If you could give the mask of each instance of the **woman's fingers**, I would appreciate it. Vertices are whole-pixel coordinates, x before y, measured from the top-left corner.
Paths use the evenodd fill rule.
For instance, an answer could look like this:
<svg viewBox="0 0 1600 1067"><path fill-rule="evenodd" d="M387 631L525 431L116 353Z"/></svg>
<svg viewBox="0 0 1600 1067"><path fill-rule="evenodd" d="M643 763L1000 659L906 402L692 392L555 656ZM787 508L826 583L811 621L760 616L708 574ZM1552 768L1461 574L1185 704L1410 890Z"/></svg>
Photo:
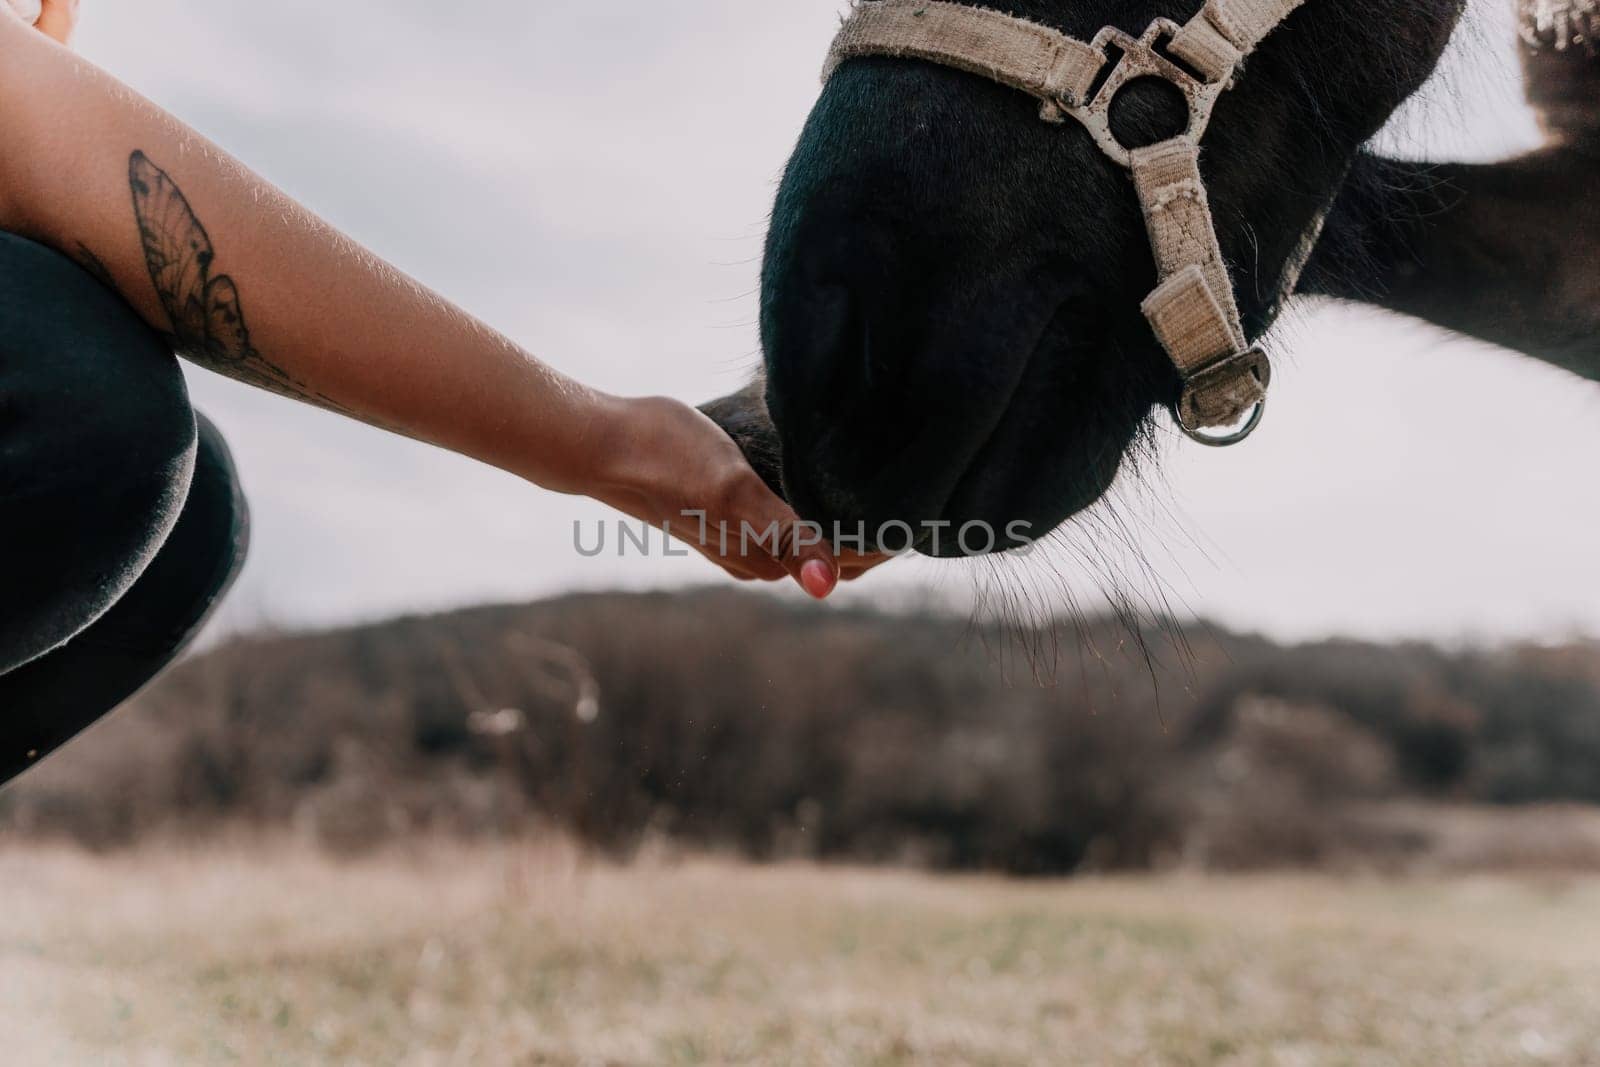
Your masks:
<svg viewBox="0 0 1600 1067"><path fill-rule="evenodd" d="M812 597L819 600L825 599L835 590L839 577L839 569L831 546L820 527L802 521L787 503L771 491L752 471L746 484L753 502L740 510L748 517L740 519L772 535L769 539L756 540L751 546L769 554L769 558L786 572Z"/></svg>
<svg viewBox="0 0 1600 1067"><path fill-rule="evenodd" d="M831 544L817 525L803 522L788 504L765 484L733 440L707 416L676 401L660 398L620 401L610 417L609 445L601 450L606 459L594 477L600 488L583 490L653 524L669 523L671 535L695 548L736 577L767 581L791 577L812 597L823 600L833 592L842 574ZM870 560L858 555L851 561L861 566Z"/></svg>
<svg viewBox="0 0 1600 1067"><path fill-rule="evenodd" d="M823 600L833 592L839 577L838 568L828 547L818 542L815 530L791 516L784 519L748 522L753 535L742 529L743 523L736 520L727 540L727 555L722 554L720 537L713 533L706 544L697 546L706 555L736 577L769 582L792 578L812 597Z"/></svg>
<svg viewBox="0 0 1600 1067"><path fill-rule="evenodd" d="M79 0L42 0L42 10L36 25L37 29L64 45L69 44L78 20L79 8Z"/></svg>
<svg viewBox="0 0 1600 1067"><path fill-rule="evenodd" d="M763 558L753 558L732 560L711 556L712 560L722 566L725 571L737 579L744 581L774 582L784 580L788 577L787 572L773 561Z"/></svg>
<svg viewBox="0 0 1600 1067"><path fill-rule="evenodd" d="M818 600L826 599L835 589L839 580L839 567L831 549L819 529L812 524L802 523L796 517L791 526L791 532L785 540L785 550L780 561L808 594Z"/></svg>

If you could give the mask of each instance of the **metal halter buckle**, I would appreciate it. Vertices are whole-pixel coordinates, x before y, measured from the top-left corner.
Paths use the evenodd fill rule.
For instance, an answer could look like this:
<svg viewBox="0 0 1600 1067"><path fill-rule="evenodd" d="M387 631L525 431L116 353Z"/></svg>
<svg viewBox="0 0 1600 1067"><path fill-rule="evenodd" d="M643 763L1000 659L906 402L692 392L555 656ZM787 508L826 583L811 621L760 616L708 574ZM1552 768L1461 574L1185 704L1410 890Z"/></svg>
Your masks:
<svg viewBox="0 0 1600 1067"><path fill-rule="evenodd" d="M1109 74L1103 68L1098 90L1081 106L1065 102L1054 108L1082 124L1106 156L1126 169L1133 169L1133 149L1121 143L1111 131L1110 114L1114 102L1128 85L1143 78L1157 78L1181 91L1190 113L1187 128L1172 139L1199 146L1208 130L1217 101L1234 84L1231 75L1209 83L1162 54L1157 46L1176 37L1183 28L1169 19L1155 19L1138 39L1113 27L1103 28L1091 44L1107 59ZM1239 444L1251 436L1263 421L1272 372L1269 358L1258 345L1223 359L1185 379L1183 392L1173 411L1175 422L1188 438L1207 447L1221 448ZM1246 409L1245 420L1230 432L1212 433L1205 428L1215 420L1202 417L1200 410L1208 394L1239 388L1239 378L1248 374L1258 384L1259 399ZM1043 117L1050 118L1051 105L1046 105Z"/></svg>
<svg viewBox="0 0 1600 1067"><path fill-rule="evenodd" d="M1266 393L1272 381L1272 366L1264 350L1258 345L1238 354L1221 360L1185 379L1182 393L1173 410L1174 419L1184 434L1198 443L1211 447L1225 447L1240 443L1253 434L1263 420L1267 401ZM1197 407L1212 390L1232 390L1242 376L1248 376L1254 380L1261 395L1247 410L1247 415L1238 429L1222 434L1209 434L1199 420Z"/></svg>
<svg viewBox="0 0 1600 1067"><path fill-rule="evenodd" d="M1176 138L1198 145L1208 129L1216 102L1232 83L1230 78L1211 83L1200 80L1157 50L1157 45L1176 36L1182 28L1169 19L1156 19L1137 40L1114 26L1103 28L1094 39L1091 45L1103 54L1112 71L1092 98L1081 105L1067 100L1051 106L1081 122L1107 156L1125 168L1132 167L1132 150L1116 139L1110 127L1110 108L1126 85L1141 78L1152 77L1168 82L1183 94L1189 109L1189 126ZM1112 48L1121 53L1120 58L1112 59Z"/></svg>

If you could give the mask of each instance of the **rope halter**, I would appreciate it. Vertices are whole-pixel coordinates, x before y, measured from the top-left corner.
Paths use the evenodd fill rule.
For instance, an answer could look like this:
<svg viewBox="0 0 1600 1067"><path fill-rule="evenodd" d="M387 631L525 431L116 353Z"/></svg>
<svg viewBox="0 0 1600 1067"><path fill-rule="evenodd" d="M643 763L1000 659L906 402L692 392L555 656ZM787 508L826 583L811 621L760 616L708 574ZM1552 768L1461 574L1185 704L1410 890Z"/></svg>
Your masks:
<svg viewBox="0 0 1600 1067"><path fill-rule="evenodd" d="M1130 171L1144 213L1160 283L1141 308L1184 385L1173 415L1184 433L1203 444L1222 447L1243 441L1258 427L1264 413L1272 367L1264 351L1246 337L1199 166L1200 149L1217 100L1233 85L1246 59L1305 0L1210 0L1185 25L1159 18L1137 39L1113 27L1103 28L1090 44L1030 21L993 10L934 0L857 0L830 51L824 81L847 59L880 56L921 60L979 75L1039 99L1043 121L1060 124L1068 115L1083 125L1106 156ZM1131 149L1119 142L1109 126L1112 104L1131 81L1155 77L1176 87L1188 102L1189 120L1185 132L1157 144Z"/></svg>

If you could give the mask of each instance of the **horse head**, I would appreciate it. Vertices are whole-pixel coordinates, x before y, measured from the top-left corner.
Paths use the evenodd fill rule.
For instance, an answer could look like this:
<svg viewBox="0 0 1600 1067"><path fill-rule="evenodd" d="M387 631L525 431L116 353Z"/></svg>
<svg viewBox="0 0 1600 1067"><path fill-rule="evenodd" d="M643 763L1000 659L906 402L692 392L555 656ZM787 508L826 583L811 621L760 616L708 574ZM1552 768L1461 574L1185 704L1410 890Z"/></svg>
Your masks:
<svg viewBox="0 0 1600 1067"><path fill-rule="evenodd" d="M834 71L803 130L778 192L763 267L761 310L764 381L708 408L806 519L873 531L898 522L918 530L979 522L1002 533L987 548L1000 550L1041 535L1101 499L1160 408L1177 400L1180 378L1139 309L1157 276L1140 204L1127 173L1103 153L1082 125L1042 123L1037 101L985 78L915 59L858 58ZM1216 106L1200 160L1220 243L1249 340L1265 334L1279 311L1304 254L1363 145L1431 74L1456 24L1465 0L1307 0L1258 49ZM1188 21L1201 0L1007 0L972 5L999 9L1087 41L1108 26L1138 37L1158 18ZM1124 146L1152 144L1185 128L1186 102L1171 84L1149 78L1128 84L1111 107L1111 131ZM972 550L948 537L935 546L924 535L918 550L945 556Z"/></svg>

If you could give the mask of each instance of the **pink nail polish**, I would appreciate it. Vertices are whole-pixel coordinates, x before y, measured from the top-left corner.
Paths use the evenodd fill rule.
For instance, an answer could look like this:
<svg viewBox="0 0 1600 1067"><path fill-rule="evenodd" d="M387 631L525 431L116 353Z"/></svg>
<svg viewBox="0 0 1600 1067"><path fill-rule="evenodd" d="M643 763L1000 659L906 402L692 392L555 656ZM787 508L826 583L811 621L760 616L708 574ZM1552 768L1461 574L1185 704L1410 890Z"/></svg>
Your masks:
<svg viewBox="0 0 1600 1067"><path fill-rule="evenodd" d="M801 572L801 583L806 592L814 598L820 600L827 598L835 588L836 580L834 573L826 564L818 560L812 560L803 564Z"/></svg>

